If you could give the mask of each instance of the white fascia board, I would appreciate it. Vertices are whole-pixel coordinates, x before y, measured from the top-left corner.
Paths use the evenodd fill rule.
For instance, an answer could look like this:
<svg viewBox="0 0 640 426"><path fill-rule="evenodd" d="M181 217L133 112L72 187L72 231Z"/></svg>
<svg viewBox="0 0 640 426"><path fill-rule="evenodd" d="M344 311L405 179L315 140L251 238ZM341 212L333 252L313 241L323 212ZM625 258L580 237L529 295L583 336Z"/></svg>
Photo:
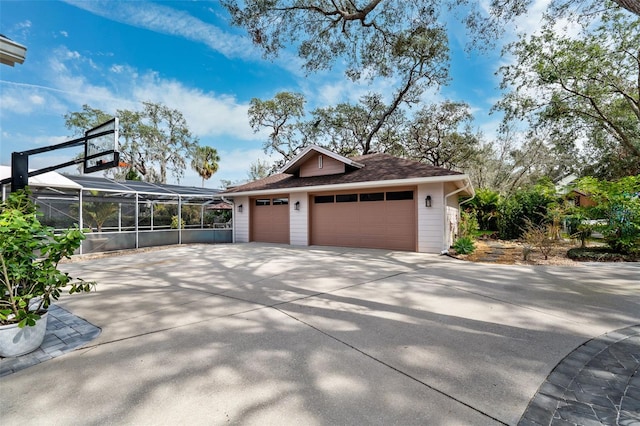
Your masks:
<svg viewBox="0 0 640 426"><path fill-rule="evenodd" d="M401 179L377 181L371 181L329 185L323 185L300 187L272 189L265 190L247 191L234 193L224 194L225 197L232 198L238 196L251 196L269 194L300 193L303 192L316 192L339 191L345 190L371 188L371 189L387 187L415 185L430 183L461 182L464 187L464 182L469 180L467 174L457 175L430 177L407 179ZM473 186L469 187L473 192Z"/></svg>

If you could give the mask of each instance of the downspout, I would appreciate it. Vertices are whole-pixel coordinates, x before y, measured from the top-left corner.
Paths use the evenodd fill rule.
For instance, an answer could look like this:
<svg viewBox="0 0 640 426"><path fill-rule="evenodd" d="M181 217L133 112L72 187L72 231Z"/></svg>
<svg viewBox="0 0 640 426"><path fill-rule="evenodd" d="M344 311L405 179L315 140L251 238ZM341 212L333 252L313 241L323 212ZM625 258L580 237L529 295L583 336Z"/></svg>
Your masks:
<svg viewBox="0 0 640 426"><path fill-rule="evenodd" d="M447 236L448 230L447 211L447 199L450 197L471 187L471 182L469 178L466 178L467 184L463 187L456 190L444 196L443 211L444 225L442 246L445 247L447 246ZM441 252L441 255L448 255L448 248L444 248ZM475 197L475 192L473 192L472 198L463 202L467 202Z"/></svg>
<svg viewBox="0 0 640 426"><path fill-rule="evenodd" d="M135 212L134 216L135 224L135 248L138 249L139 247L139 194L137 191L135 194Z"/></svg>
<svg viewBox="0 0 640 426"><path fill-rule="evenodd" d="M84 226L83 219L83 202L82 189L80 189L79 192L79 199L78 197L79 203L79 221L78 219L79 225L79 230L83 230ZM81 244L79 250L79 254L82 255L83 253L83 244L85 240L80 242L82 243Z"/></svg>
<svg viewBox="0 0 640 426"><path fill-rule="evenodd" d="M181 196L179 193L178 198L178 245L182 244L182 203Z"/></svg>
<svg viewBox="0 0 640 426"><path fill-rule="evenodd" d="M236 237L236 229L235 210L235 205L232 199L230 200L226 198L223 196L221 196L222 201L232 205L234 208L232 208L232 228L233 226L232 233L232 243L235 243Z"/></svg>

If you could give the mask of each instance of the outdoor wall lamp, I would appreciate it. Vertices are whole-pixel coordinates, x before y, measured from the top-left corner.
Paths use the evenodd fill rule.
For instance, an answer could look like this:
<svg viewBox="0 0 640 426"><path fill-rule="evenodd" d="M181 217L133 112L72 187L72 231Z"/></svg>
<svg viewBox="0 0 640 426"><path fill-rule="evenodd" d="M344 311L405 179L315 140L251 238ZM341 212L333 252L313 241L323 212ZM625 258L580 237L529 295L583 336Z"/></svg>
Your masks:
<svg viewBox="0 0 640 426"><path fill-rule="evenodd" d="M298 201L296 201L294 205L294 209L297 211L301 210L300 209L300 202Z"/></svg>
<svg viewBox="0 0 640 426"><path fill-rule="evenodd" d="M241 203L238 207L238 212L241 213L243 212L243 206Z"/></svg>
<svg viewBox="0 0 640 426"><path fill-rule="evenodd" d="M430 195L427 195L425 199L425 206L427 207L431 207L432 205L432 200Z"/></svg>

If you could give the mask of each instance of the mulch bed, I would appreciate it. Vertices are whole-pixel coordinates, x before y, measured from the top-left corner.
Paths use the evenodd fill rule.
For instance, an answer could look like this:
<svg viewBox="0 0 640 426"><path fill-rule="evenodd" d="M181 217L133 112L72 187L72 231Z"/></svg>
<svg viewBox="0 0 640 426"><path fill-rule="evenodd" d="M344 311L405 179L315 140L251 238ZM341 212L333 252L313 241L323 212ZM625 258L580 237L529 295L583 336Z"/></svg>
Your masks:
<svg viewBox="0 0 640 426"><path fill-rule="evenodd" d="M573 249L575 251L579 242L564 240L559 241L552 249L547 259L536 249L532 249L525 259L525 246L522 242L487 239L475 240L476 249L473 254L465 255L458 255L454 253L452 255L457 258L468 261L486 263L529 265L578 265L582 264L578 260L574 260L567 256L568 251ZM595 255L583 260L592 261L637 261L637 258L616 256L618 257L608 257ZM601 250L607 248L601 247L590 247L587 249Z"/></svg>

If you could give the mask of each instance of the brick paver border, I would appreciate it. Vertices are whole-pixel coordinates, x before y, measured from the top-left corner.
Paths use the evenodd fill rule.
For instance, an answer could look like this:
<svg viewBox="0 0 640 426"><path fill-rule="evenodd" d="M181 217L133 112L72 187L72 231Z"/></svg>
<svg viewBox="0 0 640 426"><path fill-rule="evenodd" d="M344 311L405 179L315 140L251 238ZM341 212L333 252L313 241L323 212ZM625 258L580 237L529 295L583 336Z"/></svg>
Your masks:
<svg viewBox="0 0 640 426"><path fill-rule="evenodd" d="M34 352L21 356L13 358L0 358L0 377L13 373L67 353L95 339L101 333L101 329L91 324L83 319L56 305L50 305L48 312L49 312L45 337L42 345Z"/></svg>
<svg viewBox="0 0 640 426"><path fill-rule="evenodd" d="M640 324L610 332L587 342L579 347L562 360L554 369L540 387L520 420L519 425L630 425L640 424Z"/></svg>

